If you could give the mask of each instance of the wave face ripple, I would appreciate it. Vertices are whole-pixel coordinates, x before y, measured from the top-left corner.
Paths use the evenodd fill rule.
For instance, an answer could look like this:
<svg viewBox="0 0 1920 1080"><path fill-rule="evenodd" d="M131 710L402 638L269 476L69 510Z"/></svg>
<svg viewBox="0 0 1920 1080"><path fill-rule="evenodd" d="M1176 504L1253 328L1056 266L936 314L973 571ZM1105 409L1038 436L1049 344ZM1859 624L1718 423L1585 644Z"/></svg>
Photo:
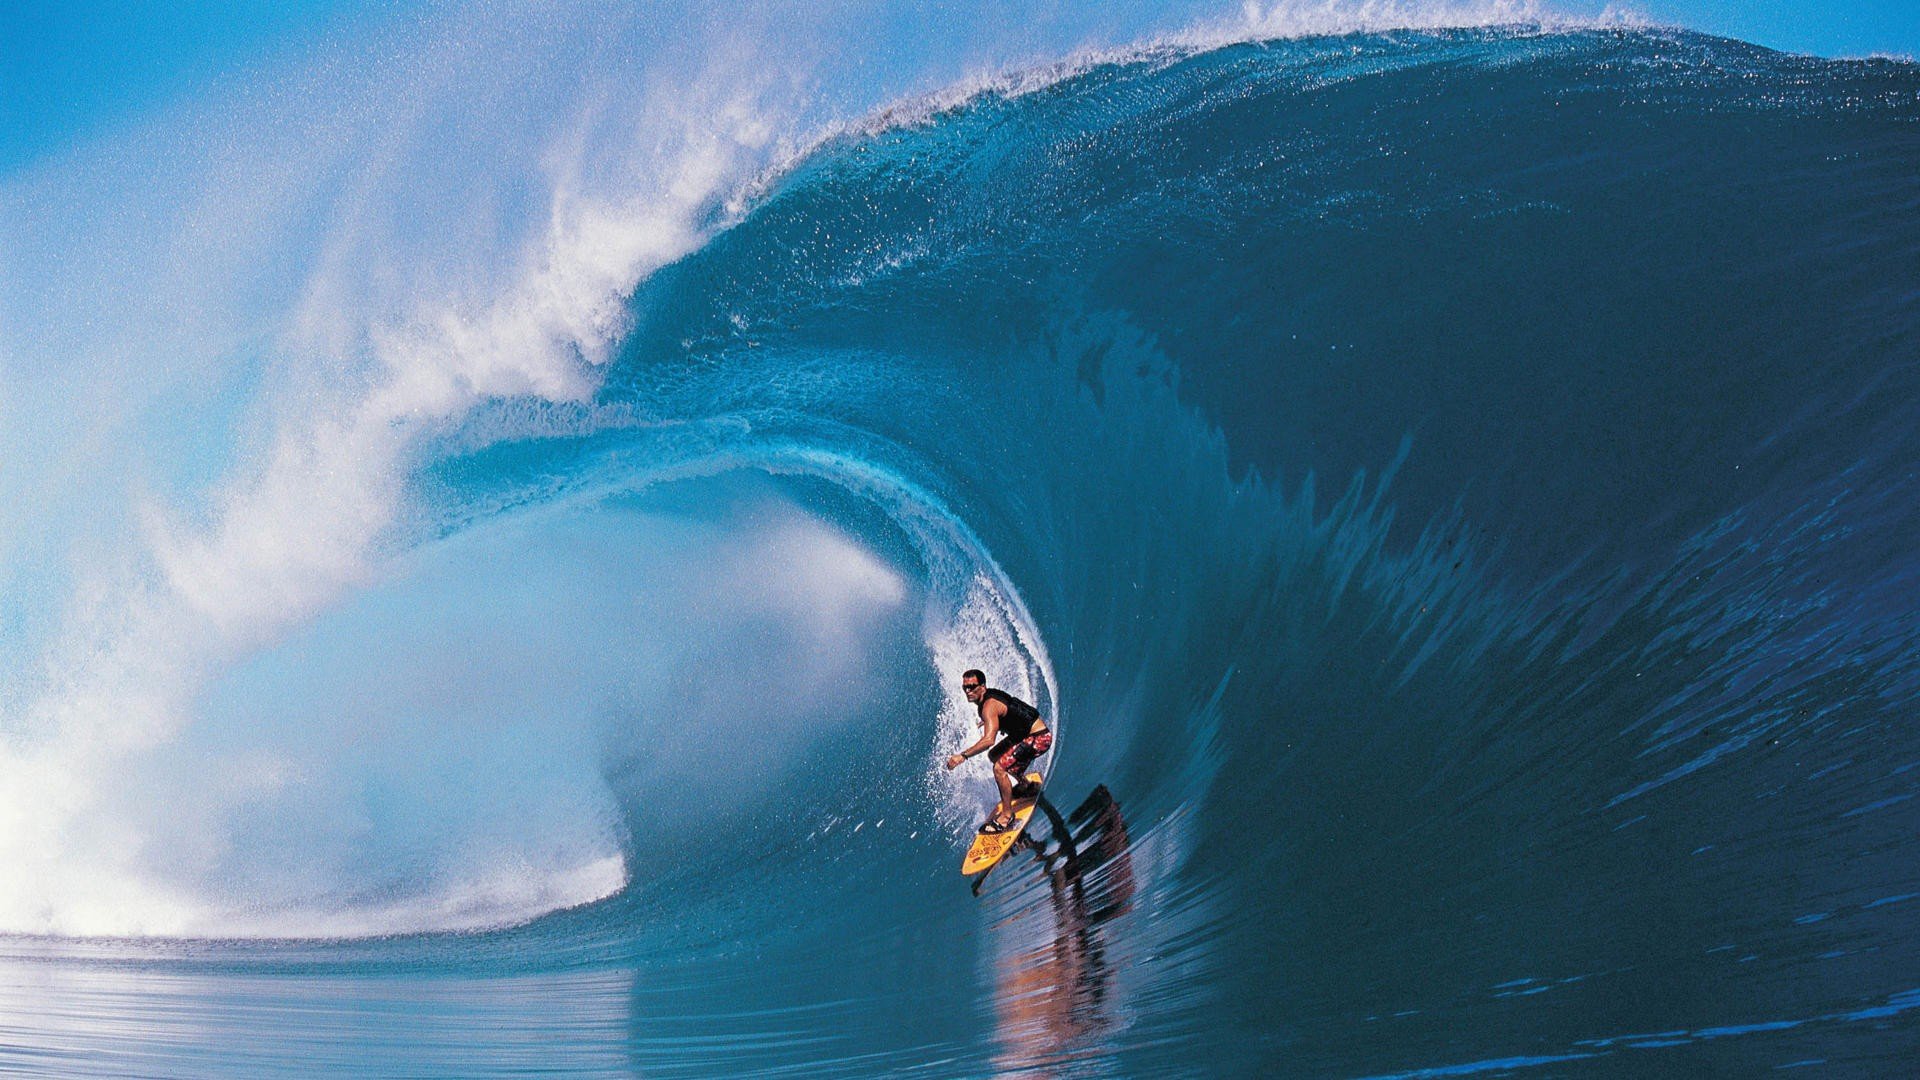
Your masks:
<svg viewBox="0 0 1920 1080"><path fill-rule="evenodd" d="M247 1022L231 1002L334 1001L336 1030L366 1030L346 998L397 995L419 1011L326 1060L353 1067L377 1044L428 1071L514 1065L535 1032L573 1069L677 1074L768 1070L1343 1075L1738 1073L1813 1060L1872 1075L1916 1053L1916 874L1920 396L1920 75L1910 63L1816 61L1680 32L1493 28L1318 37L1129 53L844 125L736 201L704 203L698 233L620 297L594 381L531 406L505 382L409 444L392 568L247 651L202 691L192 737L288 764L283 785L196 807L227 846L155 877L194 895L171 938L260 938L219 945L17 938L17 954L58 958L71 999L186 996L210 1045ZM974 665L1042 702L1061 732L1048 785L1080 850L1014 858L972 899L951 867L986 798L983 775L945 774L938 760L971 733L952 683ZM290 844L310 851L315 874L257 877ZM300 734L244 737L268 711ZM405 762L364 745L403 739Z"/></svg>

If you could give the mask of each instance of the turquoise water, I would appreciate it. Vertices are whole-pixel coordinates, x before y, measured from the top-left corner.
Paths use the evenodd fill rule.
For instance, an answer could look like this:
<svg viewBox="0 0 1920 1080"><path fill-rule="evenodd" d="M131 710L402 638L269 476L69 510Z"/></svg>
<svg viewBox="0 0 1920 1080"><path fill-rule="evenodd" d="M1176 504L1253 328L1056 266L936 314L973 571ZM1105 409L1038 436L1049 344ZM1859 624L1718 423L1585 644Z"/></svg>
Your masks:
<svg viewBox="0 0 1920 1080"><path fill-rule="evenodd" d="M5 1067L73 1075L382 1074L1474 1075L1895 1075L1920 1047L1916 872L1916 355L1920 334L1920 72L1907 62L1803 59L1680 32L1496 27L1169 44L966 85L785 146L731 120L726 151L681 130L679 168L634 174L643 198L555 211L546 261L451 262L448 313L330 324L378 288L308 282L294 331L168 382L187 431L146 445L159 524L106 533L144 555L81 604L23 601L6 621L9 688L10 852L29 869L0 901ZM1043 706L1061 736L1046 761L1055 816L973 896L954 867L991 794L985 773L938 767L971 733L957 674L970 665ZM64 597L98 568L13 538L10 588ZM459 223L455 206L402 201L381 242ZM587 156L554 189L626 184L619 160ZM542 198L512 190L487 204L542 236ZM121 516L71 496L56 504L68 536Z"/></svg>

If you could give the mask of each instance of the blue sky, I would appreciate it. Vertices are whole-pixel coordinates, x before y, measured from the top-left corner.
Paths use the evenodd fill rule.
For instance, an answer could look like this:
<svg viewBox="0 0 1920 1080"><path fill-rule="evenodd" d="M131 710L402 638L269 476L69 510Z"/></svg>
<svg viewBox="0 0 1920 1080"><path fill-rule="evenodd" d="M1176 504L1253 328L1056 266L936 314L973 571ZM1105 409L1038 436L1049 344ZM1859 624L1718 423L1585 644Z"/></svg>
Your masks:
<svg viewBox="0 0 1920 1080"><path fill-rule="evenodd" d="M301 48L322 35L365 28L412 6L385 0L205 0L193 3L134 0L108 5L19 0L0 5L0 172L14 167L114 122L135 115ZM1786 50L1830 56L1920 55L1920 0L1627 0L1616 5L1655 19ZM1549 7L1580 15L1598 12L1606 0L1548 0Z"/></svg>
<svg viewBox="0 0 1920 1080"><path fill-rule="evenodd" d="M1909 57L1920 56L1920 0L1647 0L1637 7L1655 18L1712 33L1735 37L1784 50L1828 56L1861 56L1879 53Z"/></svg>
<svg viewBox="0 0 1920 1080"><path fill-rule="evenodd" d="M186 95L221 77L242 74L248 66L300 48L304 41L355 21L377 19L388 6L369 0L201 0L189 3L143 0L97 4L15 0L0 4L0 171L112 122Z"/></svg>

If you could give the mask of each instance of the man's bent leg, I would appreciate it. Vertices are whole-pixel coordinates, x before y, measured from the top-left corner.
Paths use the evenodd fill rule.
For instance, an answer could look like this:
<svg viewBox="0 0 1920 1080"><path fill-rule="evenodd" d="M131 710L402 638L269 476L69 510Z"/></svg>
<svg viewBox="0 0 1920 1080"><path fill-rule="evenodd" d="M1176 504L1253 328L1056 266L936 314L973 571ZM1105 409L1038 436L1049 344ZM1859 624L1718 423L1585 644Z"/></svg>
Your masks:
<svg viewBox="0 0 1920 1080"><path fill-rule="evenodd" d="M1013 779L997 760L993 767L993 774L1000 791L1001 798L995 814L995 820L1011 820L1013 815L1012 800Z"/></svg>
<svg viewBox="0 0 1920 1080"><path fill-rule="evenodd" d="M1021 799L1037 795L1040 786L1023 778L1034 761L1050 749L1052 737L1050 732L1041 732L1033 735L1011 748L1007 754L998 760L1000 768L1008 772L1013 779L1012 794Z"/></svg>

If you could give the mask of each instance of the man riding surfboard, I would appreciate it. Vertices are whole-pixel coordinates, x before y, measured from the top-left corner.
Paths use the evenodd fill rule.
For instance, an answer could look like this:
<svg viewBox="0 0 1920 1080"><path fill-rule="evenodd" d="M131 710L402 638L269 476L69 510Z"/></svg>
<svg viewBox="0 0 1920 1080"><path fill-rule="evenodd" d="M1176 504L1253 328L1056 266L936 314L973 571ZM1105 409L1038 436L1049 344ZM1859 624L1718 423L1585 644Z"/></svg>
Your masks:
<svg viewBox="0 0 1920 1080"><path fill-rule="evenodd" d="M1014 799L1033 795L1038 786L1016 781L1034 760L1049 751L1053 737L1036 707L997 689L987 688L983 672L971 668L962 674L962 692L977 709L983 733L977 742L947 759L944 767L951 771L965 760L990 748L994 777L1000 792L1000 801L993 816L979 829L983 833L1000 833L1014 825Z"/></svg>

